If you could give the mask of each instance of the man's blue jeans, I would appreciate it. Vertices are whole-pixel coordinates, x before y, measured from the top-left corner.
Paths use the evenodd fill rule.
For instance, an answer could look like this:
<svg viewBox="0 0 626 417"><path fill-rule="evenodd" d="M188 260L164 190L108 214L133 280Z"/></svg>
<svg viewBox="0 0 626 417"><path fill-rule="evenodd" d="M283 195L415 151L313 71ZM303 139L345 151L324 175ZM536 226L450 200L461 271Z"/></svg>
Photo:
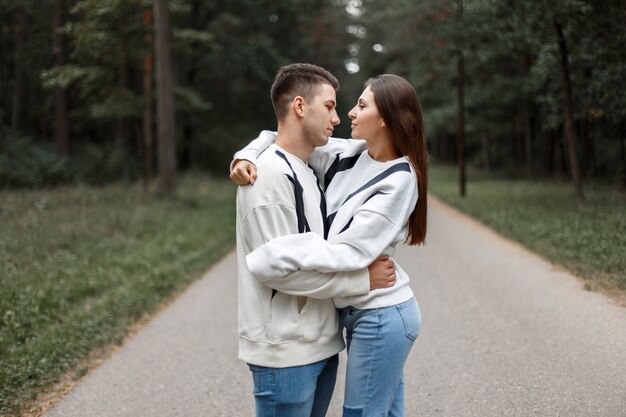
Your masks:
<svg viewBox="0 0 626 417"><path fill-rule="evenodd" d="M350 307L340 309L341 321L346 330L346 339L348 350L348 356L343 417L404 417L404 393L403 368L411 348L421 328L421 315L417 301L413 298L406 302L390 307L362 310Z"/></svg>
<svg viewBox="0 0 626 417"><path fill-rule="evenodd" d="M335 385L338 365L338 354L327 359L308 365L284 368L271 368L248 364L253 376L256 411L256 417L324 417L328 409Z"/></svg>

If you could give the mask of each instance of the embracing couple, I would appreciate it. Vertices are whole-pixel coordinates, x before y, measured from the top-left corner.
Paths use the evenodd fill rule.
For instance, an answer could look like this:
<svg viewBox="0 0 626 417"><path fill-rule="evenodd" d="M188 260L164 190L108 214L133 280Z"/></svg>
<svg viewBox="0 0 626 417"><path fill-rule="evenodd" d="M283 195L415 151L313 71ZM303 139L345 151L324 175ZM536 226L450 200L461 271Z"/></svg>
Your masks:
<svg viewBox="0 0 626 417"><path fill-rule="evenodd" d="M346 345L348 355L343 416L404 416L403 366L422 325L419 308L409 284L409 275L392 259L397 243L423 244L426 232L427 159L421 109L415 89L403 77L383 75L370 79L350 114L353 139L330 138L340 120L336 111L337 79L325 69L309 64L293 64L280 68L270 91L278 123L277 132L266 131L235 155L230 176L240 186L237 193L237 221L239 357L247 363L252 373L257 417L325 417L335 385L339 353Z"/></svg>

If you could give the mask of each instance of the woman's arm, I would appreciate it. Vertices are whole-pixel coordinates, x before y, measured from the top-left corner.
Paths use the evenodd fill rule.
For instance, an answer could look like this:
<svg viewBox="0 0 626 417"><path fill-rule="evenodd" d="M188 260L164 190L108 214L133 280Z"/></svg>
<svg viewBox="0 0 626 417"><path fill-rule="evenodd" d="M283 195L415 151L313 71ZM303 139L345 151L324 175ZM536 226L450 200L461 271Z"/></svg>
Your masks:
<svg viewBox="0 0 626 417"><path fill-rule="evenodd" d="M397 187L392 194L377 193L356 211L347 229L326 241L319 235L312 233L290 235L279 237L268 242L246 256L246 260L249 270L260 282L272 278L284 276L296 270L316 270L322 272L347 271L360 269L369 265L388 247L402 238L402 233L414 208L417 197L417 186L409 184L404 187Z"/></svg>
<svg viewBox="0 0 626 417"><path fill-rule="evenodd" d="M335 165L339 164L342 159L351 157L355 155L359 155L363 150L367 149L367 145L364 140L346 139L330 137L327 144L323 146L314 148L314 149L308 161L311 167L321 178Z"/></svg>
<svg viewBox="0 0 626 417"><path fill-rule="evenodd" d="M256 161L259 155L266 149L273 144L276 139L276 133L268 130L262 130L258 137L254 139L245 147L235 153L230 166L231 173L238 161L243 160L249 161L256 166Z"/></svg>
<svg viewBox="0 0 626 417"><path fill-rule="evenodd" d="M243 185L252 184L256 176L256 161L259 155L266 149L276 141L276 132L266 130L262 130L256 139L252 140L246 147L235 153L233 160L230 165L231 179L239 185ZM334 164L336 165L340 163L342 153L346 152L352 156L361 152L367 148L365 141L361 140L333 138L331 136L327 145L315 148L308 161L310 165L322 178Z"/></svg>

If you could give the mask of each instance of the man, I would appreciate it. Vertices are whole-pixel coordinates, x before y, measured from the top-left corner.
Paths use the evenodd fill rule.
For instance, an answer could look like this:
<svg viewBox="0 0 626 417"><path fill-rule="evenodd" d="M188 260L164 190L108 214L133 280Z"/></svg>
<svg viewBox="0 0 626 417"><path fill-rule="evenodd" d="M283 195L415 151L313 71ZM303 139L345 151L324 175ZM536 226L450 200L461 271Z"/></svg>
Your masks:
<svg viewBox="0 0 626 417"><path fill-rule="evenodd" d="M372 288L385 288L394 279L392 261L376 261L369 269L329 274L312 271L299 271L260 283L252 276L246 264L246 255L273 238L285 235L312 231L324 236L325 228L325 201L314 174L306 162L314 148L325 145L335 126L340 122L336 112L336 94L339 84L334 76L322 68L308 64L291 64L280 69L272 86L271 97L278 122L277 141L257 159L257 164L262 174L251 187L239 187L237 195L237 245L239 288L239 358L248 363L253 376L257 417L273 416L290 417L320 417L325 415L334 389L338 361L337 354L345 347L335 307L330 297L365 294ZM238 154L235 158L246 159L246 155Z"/></svg>

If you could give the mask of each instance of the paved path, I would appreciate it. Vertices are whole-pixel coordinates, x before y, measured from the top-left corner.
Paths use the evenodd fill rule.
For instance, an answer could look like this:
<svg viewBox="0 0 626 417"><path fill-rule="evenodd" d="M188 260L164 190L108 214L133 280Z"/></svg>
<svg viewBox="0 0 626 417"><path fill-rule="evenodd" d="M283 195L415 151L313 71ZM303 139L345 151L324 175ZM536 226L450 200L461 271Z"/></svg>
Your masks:
<svg viewBox="0 0 626 417"><path fill-rule="evenodd" d="M400 247L396 258L411 275L413 286L422 310L423 328L406 366L407 416L446 417L560 416L565 417L626 417L626 309L610 304L603 296L582 290L577 280L541 259L455 211L433 200L430 207L428 244L424 247ZM49 413L48 417L171 416L241 417L254 415L250 378L246 366L237 360L236 331L236 281L235 258L232 252L91 375L87 377ZM342 374L328 417L340 417Z"/></svg>

